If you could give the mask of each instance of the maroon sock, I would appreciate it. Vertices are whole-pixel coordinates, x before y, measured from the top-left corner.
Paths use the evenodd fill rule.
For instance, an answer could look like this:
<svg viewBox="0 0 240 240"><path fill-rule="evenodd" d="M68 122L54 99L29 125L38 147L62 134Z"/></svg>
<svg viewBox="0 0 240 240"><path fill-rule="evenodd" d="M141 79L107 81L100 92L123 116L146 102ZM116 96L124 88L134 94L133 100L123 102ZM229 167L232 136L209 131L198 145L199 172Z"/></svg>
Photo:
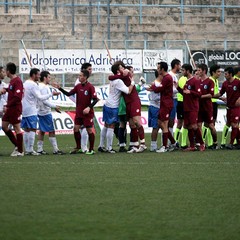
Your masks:
<svg viewBox="0 0 240 240"><path fill-rule="evenodd" d="M76 144L76 148L79 149L81 148L81 135L79 131L78 132L74 132L74 136Z"/></svg>
<svg viewBox="0 0 240 240"><path fill-rule="evenodd" d="M20 133L16 135L17 138L17 142L18 152L22 153L23 151L23 135L24 134Z"/></svg>
<svg viewBox="0 0 240 240"><path fill-rule="evenodd" d="M138 140L138 132L137 128L131 128L131 142L137 142Z"/></svg>
<svg viewBox="0 0 240 240"><path fill-rule="evenodd" d="M6 132L4 133L8 136L9 140L13 143L13 145L17 146L17 140L15 136L11 130L10 129Z"/></svg>
<svg viewBox="0 0 240 240"><path fill-rule="evenodd" d="M201 131L198 127L194 132L194 133L196 137L197 142L201 144L201 145L204 144L202 136Z"/></svg>
<svg viewBox="0 0 240 240"><path fill-rule="evenodd" d="M168 132L162 134L163 142L163 146L167 147L168 136Z"/></svg>
<svg viewBox="0 0 240 240"><path fill-rule="evenodd" d="M95 135L94 133L90 133L91 134L88 134L89 138L89 142L90 148L89 146L89 151L92 151L94 149Z"/></svg>
<svg viewBox="0 0 240 240"><path fill-rule="evenodd" d="M193 149L194 145L194 130L192 129L188 129L188 136L190 144L190 148L191 146Z"/></svg>
<svg viewBox="0 0 240 240"><path fill-rule="evenodd" d="M233 144L235 139L237 138L239 130L238 128L232 128L231 136L230 140L230 144Z"/></svg>
<svg viewBox="0 0 240 240"><path fill-rule="evenodd" d="M140 140L143 140L145 138L144 134L144 130L142 125L141 127L138 128L138 136Z"/></svg>
<svg viewBox="0 0 240 240"><path fill-rule="evenodd" d="M174 144L175 143L175 139L173 137L171 132L169 130L168 132L168 139L170 140L171 144Z"/></svg>

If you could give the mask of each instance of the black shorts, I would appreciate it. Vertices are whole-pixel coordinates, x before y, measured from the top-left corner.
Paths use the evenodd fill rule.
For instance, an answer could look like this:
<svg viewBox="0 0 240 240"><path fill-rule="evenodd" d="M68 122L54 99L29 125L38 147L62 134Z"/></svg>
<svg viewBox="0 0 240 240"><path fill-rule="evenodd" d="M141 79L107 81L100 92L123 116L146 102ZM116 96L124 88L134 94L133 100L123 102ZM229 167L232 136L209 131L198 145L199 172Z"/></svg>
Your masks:
<svg viewBox="0 0 240 240"><path fill-rule="evenodd" d="M183 106L183 102L179 101L177 103L177 119L182 120L184 119L184 113Z"/></svg>

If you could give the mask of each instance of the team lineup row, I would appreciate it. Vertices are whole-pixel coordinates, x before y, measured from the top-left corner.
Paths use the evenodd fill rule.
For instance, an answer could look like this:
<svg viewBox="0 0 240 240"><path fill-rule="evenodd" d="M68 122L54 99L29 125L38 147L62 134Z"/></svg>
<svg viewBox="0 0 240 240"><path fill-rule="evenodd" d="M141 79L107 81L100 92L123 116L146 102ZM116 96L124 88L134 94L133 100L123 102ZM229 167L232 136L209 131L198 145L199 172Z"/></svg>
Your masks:
<svg viewBox="0 0 240 240"><path fill-rule="evenodd" d="M216 129L214 125L217 114L217 108L216 99L226 93L226 98L227 110L227 116L226 131L231 125L232 129L230 143L227 147L232 150L235 141L239 145L240 136L239 127L240 105L240 94L239 67L235 76L233 67L225 69L225 80L219 92L218 79L221 73L220 67L216 65L210 68L211 77L207 77L208 67L204 64L199 65L194 76L192 74L193 70L190 64L182 64L177 58L171 62L172 71L168 72L168 66L166 62L159 62L155 73L156 79L149 85L143 85L150 92L149 97L150 104L149 109L149 125L152 129L150 151L162 153L175 150L179 147L180 130L182 134L181 147L186 151L195 151L197 143L199 151L205 151L204 137L209 129L208 146L213 149L218 149ZM95 135L93 130L94 106L98 101L94 86L87 80L92 72L92 66L88 63L83 64L78 78L73 89L68 92L57 83L53 81L52 86L60 90L51 92L49 88L51 77L49 72L33 68L30 72L30 78L24 82L16 75L16 65L8 62L6 69L0 68L1 90L2 126L3 130L15 147L11 156L24 156L23 143L25 148L25 155L37 155L46 154L43 148L44 133L49 132L49 140L52 146L54 154L65 154L58 147L52 119L51 108L60 111L59 107L53 104L48 99L54 95L59 95L60 91L67 96L76 95L76 114L74 122L74 138L77 146L69 153L74 154L83 152L90 155L94 154ZM112 66L113 75L109 76L109 95L103 107L103 116L104 126L101 131L98 151L103 152L116 153L112 148L114 130L119 123L117 136L119 141L119 152L138 153L147 149L145 142L144 131L141 121L141 103L138 94L145 81L142 77L137 85L133 79L133 67L125 66L123 62L117 61ZM126 147L126 125L128 121L131 131L128 151ZM162 146L158 149L157 142L158 134L160 127L162 131ZM37 146L37 152L33 150L38 122L39 128ZM2 81L6 75L11 79L7 88ZM176 111L178 120L176 129L173 137L173 128ZM181 70L183 76L178 80L178 72ZM9 127L10 123L13 126L16 136ZM187 135L189 140L190 146L187 146ZM202 126L204 122L204 130L202 135ZM89 140L89 150L86 144ZM21 128L25 130L21 134Z"/></svg>

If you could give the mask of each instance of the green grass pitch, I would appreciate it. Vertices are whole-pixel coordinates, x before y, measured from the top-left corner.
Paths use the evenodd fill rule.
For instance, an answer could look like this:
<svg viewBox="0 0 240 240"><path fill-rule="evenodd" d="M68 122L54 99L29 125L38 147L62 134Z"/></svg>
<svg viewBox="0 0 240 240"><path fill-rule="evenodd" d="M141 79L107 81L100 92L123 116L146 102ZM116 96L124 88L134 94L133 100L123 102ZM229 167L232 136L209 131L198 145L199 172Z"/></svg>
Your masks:
<svg viewBox="0 0 240 240"><path fill-rule="evenodd" d="M82 154L57 156L51 154L47 156L26 156L22 158L14 158L9 156L13 148L6 137L1 137L0 158L0 239L5 240L13 239L20 240L89 240L129 240L150 240L154 239L185 240L203 240L240 239L240 150L224 150L186 153L179 151L161 154L146 152L137 154L117 153L118 154L97 153L90 157ZM74 145L73 135L68 136L58 136L59 147L68 153ZM47 138L45 144L45 150L52 152ZM97 149L99 138L97 134L95 148ZM148 134L146 142L150 142Z"/></svg>

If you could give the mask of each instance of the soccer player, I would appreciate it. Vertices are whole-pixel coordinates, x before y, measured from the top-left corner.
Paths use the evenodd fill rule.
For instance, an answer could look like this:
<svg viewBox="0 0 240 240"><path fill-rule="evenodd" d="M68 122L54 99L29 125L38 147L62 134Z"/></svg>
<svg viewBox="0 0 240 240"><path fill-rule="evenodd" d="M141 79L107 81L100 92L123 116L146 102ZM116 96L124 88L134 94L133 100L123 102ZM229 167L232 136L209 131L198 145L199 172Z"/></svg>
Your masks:
<svg viewBox="0 0 240 240"><path fill-rule="evenodd" d="M60 107L55 104L51 103L48 99L43 101L38 101L38 112L39 130L38 134L37 151L38 153L43 155L48 154L43 148L43 144L45 132L49 132L49 140L53 148L53 154L62 155L64 154L64 152L60 150L59 150L56 137L55 135L55 131L53 123L53 119L51 111L51 108L55 108L56 112L60 112ZM51 80L51 76L49 72L47 71L42 71L40 74L40 78L39 89L41 94L44 95L48 95L52 92L51 91L49 87L49 84Z"/></svg>
<svg viewBox="0 0 240 240"><path fill-rule="evenodd" d="M229 122L225 122L227 123L225 124L222 132L222 136L221 147L219 148L224 149L226 148L226 143L229 131L230 126L231 126ZM240 67L234 67L234 78L238 80L240 80ZM237 142L235 139L234 144L234 146ZM224 102L224 97L223 100Z"/></svg>
<svg viewBox="0 0 240 240"><path fill-rule="evenodd" d="M189 129L188 130L188 134L190 145L191 146L183 150L186 151L195 151L195 147L194 138L195 138L199 141L200 145L199 149L200 151L204 151L205 150L205 146L202 137L200 129L199 129L197 124L198 118L199 104L199 100L201 96L201 93L200 82L195 76L194 78L192 74L193 70L191 65L189 64L186 64L182 65L182 72L184 76L188 79L183 89L181 89L178 85L177 89L183 96L184 118L184 122L185 128Z"/></svg>
<svg viewBox="0 0 240 240"><path fill-rule="evenodd" d="M214 83L211 79L207 77L207 74L208 68L206 64L200 64L197 69L200 80L201 94L202 94L200 98L199 105L198 122L198 126L201 131L202 127L202 123L204 122L205 126L211 130L212 140L213 138L213 144L212 149L216 149L218 148L217 143L217 134L214 123L213 118L213 107L211 99L214 94Z"/></svg>
<svg viewBox="0 0 240 240"><path fill-rule="evenodd" d="M81 144L81 135L79 130L82 125L86 128L88 133L90 146L89 145L89 150L84 154L90 155L94 155L94 149L95 135L93 131L93 122L94 112L93 107L98 101L97 95L94 86L88 82L89 71L85 70L81 70L79 77L80 84L77 84L73 89L68 92L59 86L60 85L55 83L51 86L58 88L64 95L70 96L76 94L76 115L74 125L74 135L76 146L74 150L69 153L71 154L82 153Z"/></svg>
<svg viewBox="0 0 240 240"><path fill-rule="evenodd" d="M181 132L181 148L183 149L187 148L187 138L188 132L187 128L184 127L184 119L183 100L183 96L182 94L178 92L177 95L177 126L174 133L174 138L177 143L179 143L180 134ZM183 89L186 83L187 79L187 77L183 76L178 80L178 86L182 89Z"/></svg>
<svg viewBox="0 0 240 240"><path fill-rule="evenodd" d="M23 137L25 148L25 155L32 155L36 156L40 154L33 150L34 145L38 119L37 116L38 108L37 110L37 105L38 101L43 101L55 95L59 95L61 93L54 91L51 93L47 93L46 95L42 95L40 92L39 88L38 83L40 76L40 70L36 68L32 68L30 71L30 78L24 82L24 94L22 103L23 105L22 119L21 126L23 130L24 128L24 133Z"/></svg>
<svg viewBox="0 0 240 240"><path fill-rule="evenodd" d="M240 81L234 78L234 69L231 67L229 67L224 70L225 74L225 78L226 80L222 85L222 87L219 93L214 95L215 99L220 97L225 93L226 93L227 99L227 122L229 122L232 128L232 130L230 139L230 143L227 147L227 149L233 149L234 140L238 138L239 134L239 126L240 110L240 106L237 106L236 103L238 100L240 96Z"/></svg>
<svg viewBox="0 0 240 240"><path fill-rule="evenodd" d="M234 78L238 80L240 80L240 66L236 67L234 67Z"/></svg>
<svg viewBox="0 0 240 240"><path fill-rule="evenodd" d="M174 84L173 85L173 108L170 114L169 121L168 126L169 124L169 130L173 136L173 127L175 122L177 107L177 94L178 92L175 86L178 82L178 73L180 72L181 66L181 61L178 59L173 59L171 63L171 71L169 71L169 74L172 76Z"/></svg>
<svg viewBox="0 0 240 240"><path fill-rule="evenodd" d="M1 66L0 67L0 91L4 89L5 87L5 89L9 86L4 82L3 81L6 75L6 73L5 69ZM3 111L5 104L6 106L7 100L7 96L8 94L6 93L2 95L0 95L0 117L1 119L3 115Z"/></svg>
<svg viewBox="0 0 240 240"><path fill-rule="evenodd" d="M163 145L160 149L156 150L156 152L161 153L174 150L176 146L176 142L168 128L168 124L170 116L173 106L173 80L171 76L167 71L168 71L168 66L166 62L160 62L157 67L158 73L158 74L162 76L162 81L159 83L155 82L155 83L151 85L150 89L152 89L155 93L159 93L161 94L160 105L160 110L158 116L158 122L160 127L162 131L162 141ZM169 139L171 143L170 147L168 147L168 139Z"/></svg>
<svg viewBox="0 0 240 240"><path fill-rule="evenodd" d="M221 70L219 65L214 65L210 67L210 75L209 79L211 79L214 83L214 94L217 94L219 91L219 80L218 80L221 74ZM217 120L218 106L217 99L213 98L212 97L213 113L213 122L215 126L216 118ZM208 148L210 149L214 149L213 140L211 132L212 131L208 128L207 129ZM205 134L204 132L206 127L204 124L203 131L203 139Z"/></svg>
<svg viewBox="0 0 240 240"><path fill-rule="evenodd" d="M103 108L103 115L104 127L105 129L101 129L105 132L106 128L106 134L103 134L101 130L100 139L100 145L99 147L103 149L103 144L106 137L106 151L109 153L115 153L116 151L112 149L112 145L115 125L118 121L118 109L121 96L122 93L129 94L130 94L132 90L135 83L132 81L130 86L128 87L125 85L121 79L117 79L115 80L110 82L108 99L106 100L104 105ZM112 65L111 69L114 75L119 75L120 73L119 66L117 65ZM129 70L125 69L126 74L128 74Z"/></svg>
<svg viewBox="0 0 240 240"><path fill-rule="evenodd" d="M157 145L157 141L159 129L158 120L158 115L160 108L160 100L161 96L160 93L155 93L154 91L150 91L149 95L148 96L149 100L148 117L148 126L151 127L152 127L151 138L150 151L153 152L157 150L158 149ZM162 75L158 74L158 73L157 69L155 72L155 76L156 78L152 84L160 84L162 80ZM152 89L146 88L147 91L151 90Z"/></svg>
<svg viewBox="0 0 240 240"><path fill-rule="evenodd" d="M141 122L141 102L137 91L135 85L132 90L131 94L127 94L123 93L123 95L126 105L126 112L127 118L131 127L131 140L130 145L134 146L132 149L128 151L128 153L141 152L142 152L147 148L145 144L144 130L142 125ZM126 68L123 62L119 61L113 63L118 66L119 70L122 73L119 75L108 76L110 81L117 79L122 79L125 84L128 88L131 84L131 75L129 74L125 76L122 74L124 69ZM140 140L140 145L139 147L138 137Z"/></svg>
<svg viewBox="0 0 240 240"><path fill-rule="evenodd" d="M15 157L19 156L20 157L24 156L23 147L23 137L20 126L22 110L23 85L21 80L16 74L17 66L13 63L9 62L6 66L6 75L10 78L10 82L8 88L4 89L2 89L0 93L4 95L7 91L8 93L7 103L4 108L4 112L5 112L2 118L2 128L3 130L15 147L14 151L12 152L11 156ZM16 134L16 138L12 131L9 127L10 123L12 125Z"/></svg>
<svg viewBox="0 0 240 240"><path fill-rule="evenodd" d="M126 109L126 105L123 95L120 99L119 110L118 116L119 118L119 122L118 137L119 143L120 149L119 147L119 152L127 152L128 150L124 147L126 147L127 139L127 130L126 126L127 124ZM146 81L142 76L139 80L139 81L135 86L138 93L141 91L142 91L142 87L146 82ZM134 71L133 73L133 67L131 66L126 66L126 67L130 72L133 78ZM130 133L130 144L132 141L131 137L132 135L130 131ZM135 146L129 146L129 151Z"/></svg>
<svg viewBox="0 0 240 240"><path fill-rule="evenodd" d="M87 147L88 139L88 134L86 128L83 126L82 125L80 129L81 137L81 148L83 152L87 152L88 150L88 145ZM89 78L92 74L92 65L90 63L86 62L87 63L83 63L81 67L81 70L85 70L84 69L88 71L89 73ZM79 84L80 83L79 78L78 78L75 83L75 85Z"/></svg>

